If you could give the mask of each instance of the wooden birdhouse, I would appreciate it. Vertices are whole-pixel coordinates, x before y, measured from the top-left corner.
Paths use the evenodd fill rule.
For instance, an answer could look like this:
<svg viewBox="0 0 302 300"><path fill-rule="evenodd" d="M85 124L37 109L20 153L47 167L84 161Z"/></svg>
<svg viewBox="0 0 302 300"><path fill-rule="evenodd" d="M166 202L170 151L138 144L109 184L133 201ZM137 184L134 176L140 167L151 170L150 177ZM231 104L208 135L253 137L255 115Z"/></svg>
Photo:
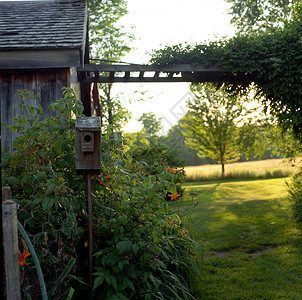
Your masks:
<svg viewBox="0 0 302 300"><path fill-rule="evenodd" d="M75 156L76 170L77 174L100 174L101 166L101 143L100 145L101 137L101 117L77 117L75 127Z"/></svg>

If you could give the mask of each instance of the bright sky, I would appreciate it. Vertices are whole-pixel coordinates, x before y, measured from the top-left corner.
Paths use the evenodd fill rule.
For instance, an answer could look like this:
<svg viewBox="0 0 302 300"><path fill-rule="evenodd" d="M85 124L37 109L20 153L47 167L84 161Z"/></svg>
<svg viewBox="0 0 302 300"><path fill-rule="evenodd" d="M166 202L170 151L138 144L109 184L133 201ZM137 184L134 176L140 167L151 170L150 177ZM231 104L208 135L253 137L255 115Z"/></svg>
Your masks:
<svg viewBox="0 0 302 300"><path fill-rule="evenodd" d="M159 49L168 44L172 45L185 42L194 43L199 43L210 40L215 40L221 37L234 35L234 28L230 24L231 17L227 12L229 5L223 0L156 0L150 1L132 0L128 0L128 5L129 15L123 18L122 23L127 26L132 23L135 27L134 32L136 39L132 47L137 48L126 56L123 60L127 62L136 63L148 63L150 57L147 53L152 51L152 49ZM141 124L135 121L143 112L155 112L160 118L162 116L163 134L186 112L185 102L189 91L189 83L146 83L142 84L128 83L126 84L116 84L114 89L124 94L124 105L131 110L133 117L124 129L125 131L132 132L140 130ZM127 99L138 98L133 96L135 91L146 91L144 98L147 101L128 103Z"/></svg>

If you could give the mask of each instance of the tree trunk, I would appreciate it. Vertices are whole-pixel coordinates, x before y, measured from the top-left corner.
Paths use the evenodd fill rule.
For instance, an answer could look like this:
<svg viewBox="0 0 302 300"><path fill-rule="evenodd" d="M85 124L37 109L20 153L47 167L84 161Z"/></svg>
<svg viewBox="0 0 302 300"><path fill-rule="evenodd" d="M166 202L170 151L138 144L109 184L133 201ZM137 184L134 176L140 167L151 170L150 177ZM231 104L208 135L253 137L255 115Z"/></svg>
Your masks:
<svg viewBox="0 0 302 300"><path fill-rule="evenodd" d="M113 114L112 107L111 96L111 92L112 84L108 84L107 97L108 114L109 133L109 136L113 136Z"/></svg>
<svg viewBox="0 0 302 300"><path fill-rule="evenodd" d="M225 164L223 163L221 163L222 169L222 177L225 177Z"/></svg>

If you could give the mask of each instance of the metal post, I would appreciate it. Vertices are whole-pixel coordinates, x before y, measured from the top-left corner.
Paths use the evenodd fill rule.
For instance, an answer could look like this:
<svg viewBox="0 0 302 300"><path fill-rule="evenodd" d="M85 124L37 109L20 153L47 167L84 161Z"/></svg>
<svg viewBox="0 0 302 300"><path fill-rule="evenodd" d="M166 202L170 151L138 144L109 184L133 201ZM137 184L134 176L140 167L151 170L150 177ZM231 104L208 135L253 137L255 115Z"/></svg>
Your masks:
<svg viewBox="0 0 302 300"><path fill-rule="evenodd" d="M87 175L87 184L88 204L88 208L89 228L89 268L90 282L92 287L93 285L93 275L92 277L93 269L93 244L92 225L92 203L91 192L92 194L91 187L91 175L89 172Z"/></svg>
<svg viewBox="0 0 302 300"><path fill-rule="evenodd" d="M7 296L7 300L21 300L20 289L20 276L19 271L18 248L18 239L17 222L16 203L11 200L11 192L10 187L3 187L2 190L3 204L2 202L3 212L3 220L2 224L3 228L4 252L5 265L6 285Z"/></svg>

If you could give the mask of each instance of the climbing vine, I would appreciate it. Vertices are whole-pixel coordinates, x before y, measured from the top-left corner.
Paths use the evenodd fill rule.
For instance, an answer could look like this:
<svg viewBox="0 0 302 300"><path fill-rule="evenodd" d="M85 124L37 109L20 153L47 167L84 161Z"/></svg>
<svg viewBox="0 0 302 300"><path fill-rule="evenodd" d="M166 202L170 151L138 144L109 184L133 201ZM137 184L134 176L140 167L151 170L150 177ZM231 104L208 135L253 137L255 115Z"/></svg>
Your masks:
<svg viewBox="0 0 302 300"><path fill-rule="evenodd" d="M272 33L266 33L246 35L238 35L230 39L225 39L205 44L200 44L192 45L186 44L171 46L167 46L164 48L153 52L151 60L151 64L164 65L184 64L203 65L206 67L213 66L221 67L234 73L242 72L248 75L252 75L253 80L246 82L230 83L226 82L223 87L229 91L233 92L248 93L250 89L252 81L254 82L253 87L257 92L257 96L261 99L268 110L277 117L279 124L284 131L292 129L296 137L302 141L302 116L301 112L302 102L302 4L301 0L294 8L291 20L284 22L283 26L277 29Z"/></svg>

